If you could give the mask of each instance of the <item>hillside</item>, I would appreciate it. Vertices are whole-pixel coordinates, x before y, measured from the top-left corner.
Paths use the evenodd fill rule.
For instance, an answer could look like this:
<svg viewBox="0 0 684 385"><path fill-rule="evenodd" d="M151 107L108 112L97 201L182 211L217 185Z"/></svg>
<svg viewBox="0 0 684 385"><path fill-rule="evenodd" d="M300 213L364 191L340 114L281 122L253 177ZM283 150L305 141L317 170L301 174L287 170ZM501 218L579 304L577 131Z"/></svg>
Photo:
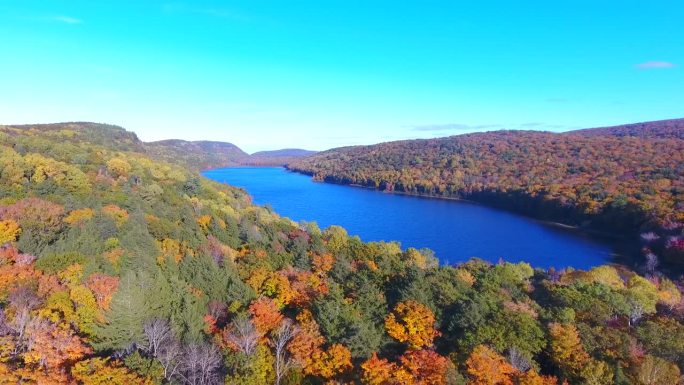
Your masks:
<svg viewBox="0 0 684 385"><path fill-rule="evenodd" d="M684 306L681 286L650 269L648 279L623 268L604 266L588 271L542 271L523 263L490 264L477 260L456 266L439 266L429 250L401 249L397 243L364 243L335 226L322 230L312 223L295 223L263 207L254 206L244 191L208 180L184 166L186 160L167 163L151 158L130 135L99 126L93 133L55 132L50 125L30 129L0 128L0 384L258 384L488 384L494 380L503 384L629 384L647 377L659 384L675 384L684 365ZM104 134L132 138L124 151L122 144L101 139Z"/></svg>
<svg viewBox="0 0 684 385"><path fill-rule="evenodd" d="M232 143L209 141L187 141L174 139L146 143L145 148L152 156L163 161L179 163L194 170L202 170L214 168L233 166L241 164L243 160L250 156Z"/></svg>
<svg viewBox="0 0 684 385"><path fill-rule="evenodd" d="M244 164L257 166L264 165L268 165L277 166L286 165L302 158L315 154L317 152L301 149L283 149L279 150L256 152L250 155L248 159L242 160Z"/></svg>
<svg viewBox="0 0 684 385"><path fill-rule="evenodd" d="M627 136L631 137L650 138L661 138L684 139L684 118L680 119L676 119L637 123L615 126L577 130L568 132L572 134L579 134L589 136L603 136L607 135L614 136L623 137Z"/></svg>
<svg viewBox="0 0 684 385"><path fill-rule="evenodd" d="M254 157L269 158L295 157L303 157L315 154L317 151L313 151L301 149L280 149L282 150L262 151L254 153L250 155Z"/></svg>
<svg viewBox="0 0 684 385"><path fill-rule="evenodd" d="M144 151L144 146L143 142L139 140L136 134L118 126L112 125L88 122L68 122L66 123L42 124L12 125L0 125L0 132L16 137L21 141L29 135L38 136L45 140L45 147L41 149L45 151L50 151L49 144L56 141L71 143L83 143L109 147L116 150L125 151Z"/></svg>
<svg viewBox="0 0 684 385"><path fill-rule="evenodd" d="M189 141L173 139L149 142L143 142L139 140L136 134L118 126L88 122L68 122L66 123L19 125L0 125L0 129L6 134L15 136L30 135L38 135L54 140L59 140L70 143L87 143L95 145L105 146L122 151L134 151L148 154L152 158L166 162L175 163L196 171L215 168L245 165L256 166L278 166L290 163L295 160L315 153L316 152L299 149L288 149L259 152L249 155L233 143L213 141ZM44 151L52 151L46 143Z"/></svg>
<svg viewBox="0 0 684 385"><path fill-rule="evenodd" d="M683 250L679 236L684 218L684 140L673 138L642 138L630 136L622 137L576 133L559 134L529 131L499 131L425 140L411 140L329 150L292 163L287 168L311 175L317 180L346 184L357 184L386 191L443 197L464 198L519 212L538 218L636 238L639 232L657 231L661 233L661 244L650 246L671 261L684 262ZM676 241L665 241L673 235Z"/></svg>

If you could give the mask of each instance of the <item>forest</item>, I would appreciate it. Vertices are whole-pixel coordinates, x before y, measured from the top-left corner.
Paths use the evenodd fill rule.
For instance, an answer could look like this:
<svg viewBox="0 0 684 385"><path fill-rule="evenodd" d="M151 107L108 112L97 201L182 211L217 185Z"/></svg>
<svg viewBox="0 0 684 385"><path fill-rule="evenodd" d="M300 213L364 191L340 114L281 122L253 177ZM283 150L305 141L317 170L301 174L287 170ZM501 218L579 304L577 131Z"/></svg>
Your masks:
<svg viewBox="0 0 684 385"><path fill-rule="evenodd" d="M192 171L200 171L216 168L238 166L281 166L294 161L301 157L310 155L316 152L298 149L286 149L271 151L262 151L250 155L232 143L215 141L191 141L172 139L144 142L138 139L137 135L118 126L84 122L70 122L66 123L15 125L7 125L2 129L7 132L16 132L31 133L35 135L47 135L64 139L79 133L77 140L83 140L93 144L103 145L120 150L138 152L163 162L170 162Z"/></svg>
<svg viewBox="0 0 684 385"><path fill-rule="evenodd" d="M134 134L113 126L90 124L34 126L0 126L0 384L74 384L95 385L208 384L537 385L585 384L590 385L628 384L669 385L681 383L684 365L684 281L666 278L653 263L642 274L617 266L600 266L588 271L536 269L525 263L489 263L475 259L459 265L440 266L430 250L404 249L395 242L364 242L337 226L321 229L314 223L296 223L252 202L245 191L205 179L182 163L150 153ZM593 220L601 212L639 226L669 229L666 250L684 248L677 223L681 223L682 143L672 139L602 138L583 139L579 136L507 132L339 150L316 155L299 165L321 178L429 193L474 194L494 191L561 203L549 208L568 210L581 220ZM663 233L649 232L642 237L647 247L662 244Z"/></svg>
<svg viewBox="0 0 684 385"><path fill-rule="evenodd" d="M642 247L643 255L659 259L681 269L684 263L684 119L559 133L532 131L502 131L468 134L436 139L410 140L328 150L290 163L288 169L312 175L315 180L370 187L384 191L472 200L544 220L556 222L631 240Z"/></svg>

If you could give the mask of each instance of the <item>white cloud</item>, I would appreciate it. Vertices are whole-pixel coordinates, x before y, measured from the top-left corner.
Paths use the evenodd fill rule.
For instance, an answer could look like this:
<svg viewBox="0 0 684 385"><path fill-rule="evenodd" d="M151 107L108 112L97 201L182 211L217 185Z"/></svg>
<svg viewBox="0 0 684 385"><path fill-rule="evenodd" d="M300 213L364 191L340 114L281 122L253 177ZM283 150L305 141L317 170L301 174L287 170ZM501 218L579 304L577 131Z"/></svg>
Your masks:
<svg viewBox="0 0 684 385"><path fill-rule="evenodd" d="M677 66L673 63L665 61L650 61L642 63L636 65L635 67L639 69L664 69L676 67Z"/></svg>
<svg viewBox="0 0 684 385"><path fill-rule="evenodd" d="M58 16L53 18L55 19L53 20L69 24L78 24L82 23L82 20L77 18L66 16Z"/></svg>
<svg viewBox="0 0 684 385"><path fill-rule="evenodd" d="M75 17L60 15L55 16L30 17L24 17L18 18L21 20L37 22L54 22L66 24L79 24L83 23L83 20Z"/></svg>

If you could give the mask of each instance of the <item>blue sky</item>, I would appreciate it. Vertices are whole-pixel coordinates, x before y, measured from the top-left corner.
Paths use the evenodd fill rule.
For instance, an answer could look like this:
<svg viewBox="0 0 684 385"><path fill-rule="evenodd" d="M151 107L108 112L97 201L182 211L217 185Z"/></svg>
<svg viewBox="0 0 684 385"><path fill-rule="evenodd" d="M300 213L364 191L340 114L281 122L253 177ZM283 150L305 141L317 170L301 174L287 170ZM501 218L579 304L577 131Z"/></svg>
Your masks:
<svg viewBox="0 0 684 385"><path fill-rule="evenodd" d="M683 1L438 1L324 0L166 1L144 0L0 0L0 124L86 120L118 124L136 132L144 141L171 138L231 141L249 152L287 147L316 149L410 138L444 136L491 129L543 129L556 131L684 116L684 30L681 26Z"/></svg>

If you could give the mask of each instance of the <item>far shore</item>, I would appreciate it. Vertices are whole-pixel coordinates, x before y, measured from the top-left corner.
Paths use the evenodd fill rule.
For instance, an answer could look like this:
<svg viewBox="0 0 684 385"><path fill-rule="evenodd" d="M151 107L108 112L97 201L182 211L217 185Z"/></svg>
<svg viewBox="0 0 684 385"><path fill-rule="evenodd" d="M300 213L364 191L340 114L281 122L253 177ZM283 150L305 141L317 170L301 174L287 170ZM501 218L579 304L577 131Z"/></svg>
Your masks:
<svg viewBox="0 0 684 385"><path fill-rule="evenodd" d="M494 209L499 209L523 216L530 219L546 225L581 234L615 240L627 240L624 235L601 231L555 221L540 219L510 210L489 205L476 201L462 198L446 196L426 194L392 190L393 191L382 190L372 187L354 183L344 183L330 182L323 180L314 180L312 177L312 181L318 183L326 183L365 189L388 194L393 194L413 197L425 199L432 199L454 201L477 205ZM287 171L303 175L312 176L311 174L290 169L286 166L281 166Z"/></svg>

